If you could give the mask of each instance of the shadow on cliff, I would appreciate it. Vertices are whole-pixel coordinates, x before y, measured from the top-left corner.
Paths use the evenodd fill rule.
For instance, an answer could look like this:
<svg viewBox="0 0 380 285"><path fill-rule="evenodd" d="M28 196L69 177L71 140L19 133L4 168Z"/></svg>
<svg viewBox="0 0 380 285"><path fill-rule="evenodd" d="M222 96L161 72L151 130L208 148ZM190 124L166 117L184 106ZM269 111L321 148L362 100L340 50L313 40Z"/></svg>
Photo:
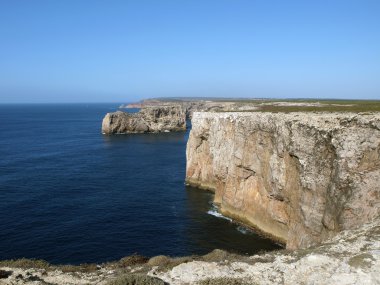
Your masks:
<svg viewBox="0 0 380 285"><path fill-rule="evenodd" d="M199 248L202 252L196 252L200 255L211 251L217 248L229 251L230 252L244 254L255 254L261 251L267 251L281 249L281 246L266 238L261 236L250 230L228 219L211 215L209 211L216 208L212 205L213 193L191 187L186 187L187 200L186 209L189 212L187 216L191 218L186 234L190 236L189 240L192 241L192 248Z"/></svg>

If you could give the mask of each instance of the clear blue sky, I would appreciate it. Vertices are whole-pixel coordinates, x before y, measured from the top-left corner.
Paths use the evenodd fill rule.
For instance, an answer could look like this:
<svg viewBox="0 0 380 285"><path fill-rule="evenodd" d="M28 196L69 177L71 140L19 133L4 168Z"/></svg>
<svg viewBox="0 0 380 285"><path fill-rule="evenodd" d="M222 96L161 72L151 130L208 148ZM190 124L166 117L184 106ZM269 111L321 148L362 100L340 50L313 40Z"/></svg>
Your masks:
<svg viewBox="0 0 380 285"><path fill-rule="evenodd" d="M154 0L117 1L75 0L70 1L46 0L0 0L0 102L127 102L149 97L168 96L268 97L365 98L380 99L380 0L304 0L300 1L268 0L257 1L223 0L208 1Z"/></svg>

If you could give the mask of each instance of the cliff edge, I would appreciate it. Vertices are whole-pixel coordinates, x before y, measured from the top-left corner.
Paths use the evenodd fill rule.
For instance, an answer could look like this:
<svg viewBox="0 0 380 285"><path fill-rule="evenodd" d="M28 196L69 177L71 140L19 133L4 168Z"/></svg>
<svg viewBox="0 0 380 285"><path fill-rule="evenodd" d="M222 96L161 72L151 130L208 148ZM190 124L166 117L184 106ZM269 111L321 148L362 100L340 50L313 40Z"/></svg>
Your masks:
<svg viewBox="0 0 380 285"><path fill-rule="evenodd" d="M145 107L137 113L130 113L119 111L111 113L107 113L102 122L102 133L107 135L114 134L139 133L151 133L175 131L186 131L186 114L181 106L171 105L173 106Z"/></svg>
<svg viewBox="0 0 380 285"><path fill-rule="evenodd" d="M254 227L285 243L289 249L309 247L334 236L342 230L352 229L380 216L380 114L328 113L276 113L254 112L234 112L232 113L193 113L192 128L187 146L187 158L186 181L190 185L215 191L215 203L220 205L221 212Z"/></svg>

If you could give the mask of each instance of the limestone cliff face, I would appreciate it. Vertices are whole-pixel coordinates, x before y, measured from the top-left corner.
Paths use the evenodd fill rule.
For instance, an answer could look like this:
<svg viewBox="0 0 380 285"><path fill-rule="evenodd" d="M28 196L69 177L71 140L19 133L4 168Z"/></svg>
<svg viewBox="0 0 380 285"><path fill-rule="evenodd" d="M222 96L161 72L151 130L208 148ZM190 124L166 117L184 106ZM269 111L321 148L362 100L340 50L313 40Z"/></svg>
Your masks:
<svg viewBox="0 0 380 285"><path fill-rule="evenodd" d="M186 181L191 185L215 191L215 202L219 204L222 212L257 228L286 243L288 248L292 249L314 245L334 235L341 230L350 229L380 216L380 114L365 115L337 113L253 113L238 112L236 113L193 113L192 128L187 146L187 164Z"/></svg>
<svg viewBox="0 0 380 285"><path fill-rule="evenodd" d="M156 132L175 131L182 131L186 130L186 114L181 106L175 106L170 106L145 107L137 113L130 113L118 111L113 113L107 113L102 122L102 133L110 135L111 134L140 133Z"/></svg>

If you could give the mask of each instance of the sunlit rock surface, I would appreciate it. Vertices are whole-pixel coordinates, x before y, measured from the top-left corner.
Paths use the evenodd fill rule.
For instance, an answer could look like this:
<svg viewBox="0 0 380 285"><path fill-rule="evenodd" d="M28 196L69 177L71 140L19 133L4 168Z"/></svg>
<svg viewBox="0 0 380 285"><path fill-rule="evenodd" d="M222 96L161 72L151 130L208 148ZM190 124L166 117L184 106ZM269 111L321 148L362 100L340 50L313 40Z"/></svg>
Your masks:
<svg viewBox="0 0 380 285"><path fill-rule="evenodd" d="M119 111L112 113L107 113L102 122L102 133L107 135L114 134L139 133L151 133L175 131L182 131L186 130L186 114L181 106L173 105L171 106L149 107L145 107L137 113L130 113Z"/></svg>
<svg viewBox="0 0 380 285"><path fill-rule="evenodd" d="M307 249L289 252L283 251L252 256L248 260L240 261L211 262L195 261L179 265L167 272L157 272L153 271L149 274L157 276L172 285L189 284L198 284L201 280L224 278L240 280L230 284L317 284L329 284L333 285L340 284L380 284L380 228L379 219L377 221L367 224L355 230L348 230L340 233L332 239L316 247Z"/></svg>
<svg viewBox="0 0 380 285"><path fill-rule="evenodd" d="M215 191L215 202L220 205L221 212L256 228L287 244L288 249L303 248L317 244L345 229L351 229L379 217L380 209L380 114L329 113L267 113L261 112L197 113L193 114L192 127L187 147L187 166L186 179L188 184Z"/></svg>

